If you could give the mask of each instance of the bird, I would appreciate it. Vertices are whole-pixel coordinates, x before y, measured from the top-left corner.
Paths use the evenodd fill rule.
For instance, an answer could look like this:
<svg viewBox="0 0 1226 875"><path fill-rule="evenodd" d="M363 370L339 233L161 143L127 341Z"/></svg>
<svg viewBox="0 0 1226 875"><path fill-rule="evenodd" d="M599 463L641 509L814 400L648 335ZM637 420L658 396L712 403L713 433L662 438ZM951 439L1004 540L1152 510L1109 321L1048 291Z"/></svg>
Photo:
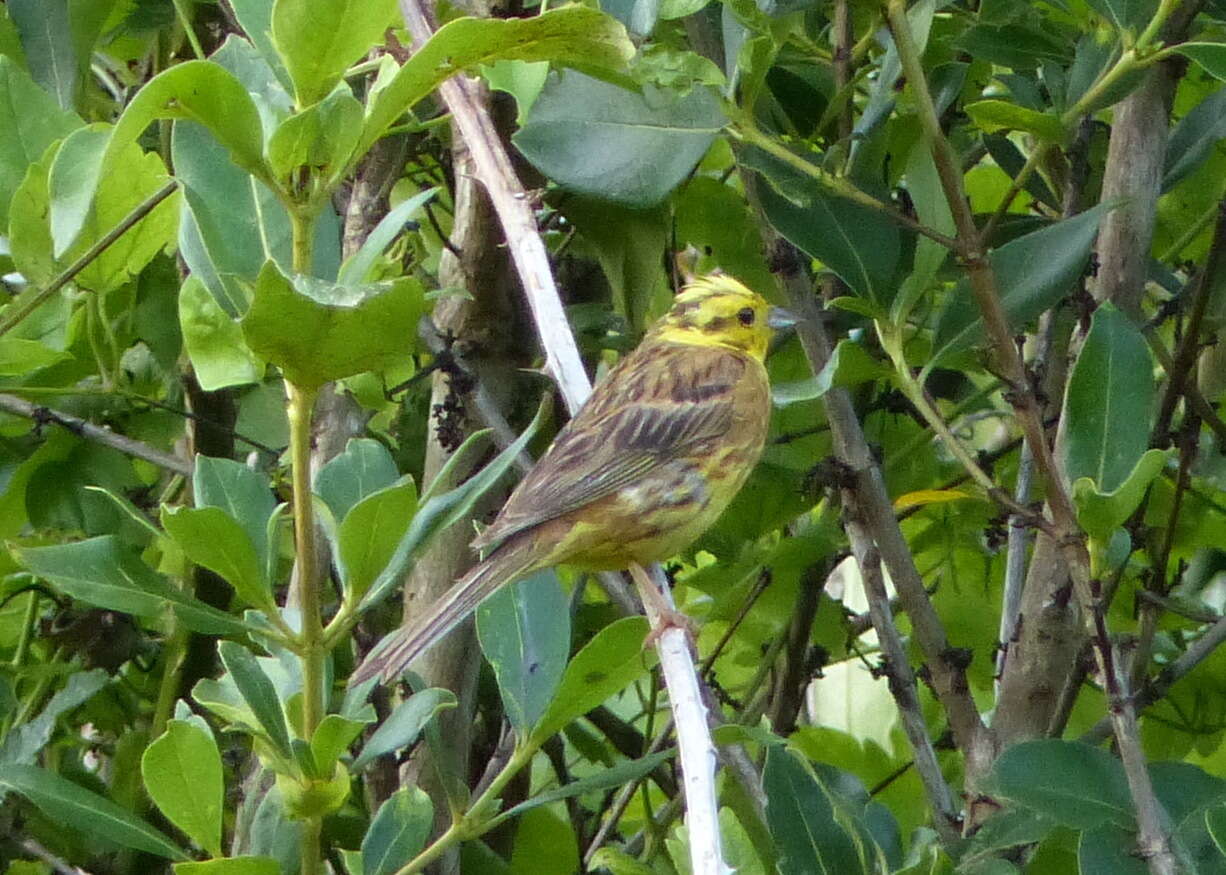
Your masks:
<svg viewBox="0 0 1226 875"><path fill-rule="evenodd" d="M716 273L691 279L635 349L615 365L512 492L494 521L470 545L485 557L436 601L384 638L357 667L350 679L351 687L378 676L384 684L393 682L415 658L444 636L495 591L542 569L563 564L589 571L625 570L668 559L688 547L717 519L743 485L763 451L771 411L770 388L764 361L773 331L794 323L795 319L728 274Z"/></svg>

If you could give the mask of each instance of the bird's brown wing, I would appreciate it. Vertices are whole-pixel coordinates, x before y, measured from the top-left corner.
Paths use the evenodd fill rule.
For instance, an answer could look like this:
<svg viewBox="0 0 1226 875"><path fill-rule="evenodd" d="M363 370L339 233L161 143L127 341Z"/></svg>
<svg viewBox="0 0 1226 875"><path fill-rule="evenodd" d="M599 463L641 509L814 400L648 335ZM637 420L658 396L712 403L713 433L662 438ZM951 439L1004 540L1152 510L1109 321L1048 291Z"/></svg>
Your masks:
<svg viewBox="0 0 1226 875"><path fill-rule="evenodd" d="M595 389L586 405L559 433L552 445L511 495L496 521L472 544L479 549L496 546L510 536L591 503L647 476L669 461L700 449L704 443L721 437L732 424L734 415L733 391L748 362L738 353L721 349L660 344L642 347L622 362Z"/></svg>

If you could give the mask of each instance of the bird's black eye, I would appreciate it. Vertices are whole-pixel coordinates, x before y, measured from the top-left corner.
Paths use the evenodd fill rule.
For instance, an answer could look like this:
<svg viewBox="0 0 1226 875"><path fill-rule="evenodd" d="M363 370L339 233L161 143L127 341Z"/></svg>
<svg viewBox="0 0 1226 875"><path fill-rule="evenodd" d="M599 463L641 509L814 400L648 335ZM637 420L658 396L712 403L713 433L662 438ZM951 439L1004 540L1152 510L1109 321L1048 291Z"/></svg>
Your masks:
<svg viewBox="0 0 1226 875"><path fill-rule="evenodd" d="M747 307L742 309L737 313L737 317L741 324L745 326L749 326L753 325L756 316L755 311L751 308Z"/></svg>

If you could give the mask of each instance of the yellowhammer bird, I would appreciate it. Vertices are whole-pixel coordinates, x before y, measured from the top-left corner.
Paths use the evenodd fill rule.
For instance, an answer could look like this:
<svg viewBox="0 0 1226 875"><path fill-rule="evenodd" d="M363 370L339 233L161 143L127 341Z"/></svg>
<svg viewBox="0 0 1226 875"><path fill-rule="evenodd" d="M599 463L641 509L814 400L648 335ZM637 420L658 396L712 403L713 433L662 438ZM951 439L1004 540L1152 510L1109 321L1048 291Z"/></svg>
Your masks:
<svg viewBox="0 0 1226 875"><path fill-rule="evenodd" d="M568 564L589 570L619 570L667 559L688 546L714 522L741 487L763 450L771 406L764 360L772 329L792 320L732 277L717 274L697 279L676 296L672 307L631 354L617 364L516 488L495 520L471 545L488 554L444 596L386 638L353 673L352 685L380 674L385 683L395 679L413 659L448 632L495 590L549 566Z"/></svg>

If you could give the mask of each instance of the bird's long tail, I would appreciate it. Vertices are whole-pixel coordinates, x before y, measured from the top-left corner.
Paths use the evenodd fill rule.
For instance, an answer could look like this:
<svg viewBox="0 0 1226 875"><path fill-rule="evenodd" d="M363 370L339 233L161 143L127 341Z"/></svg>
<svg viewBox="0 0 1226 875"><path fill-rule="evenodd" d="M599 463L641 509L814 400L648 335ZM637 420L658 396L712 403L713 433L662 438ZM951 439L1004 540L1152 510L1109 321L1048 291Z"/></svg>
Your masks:
<svg viewBox="0 0 1226 875"><path fill-rule="evenodd" d="M395 680L411 662L442 638L469 615L487 597L500 587L518 580L537 569L538 565L530 540L523 538L505 543L492 555L477 565L437 601L407 619L405 624L384 638L367 656L354 672L349 681L350 686L355 686L377 675L386 683Z"/></svg>

